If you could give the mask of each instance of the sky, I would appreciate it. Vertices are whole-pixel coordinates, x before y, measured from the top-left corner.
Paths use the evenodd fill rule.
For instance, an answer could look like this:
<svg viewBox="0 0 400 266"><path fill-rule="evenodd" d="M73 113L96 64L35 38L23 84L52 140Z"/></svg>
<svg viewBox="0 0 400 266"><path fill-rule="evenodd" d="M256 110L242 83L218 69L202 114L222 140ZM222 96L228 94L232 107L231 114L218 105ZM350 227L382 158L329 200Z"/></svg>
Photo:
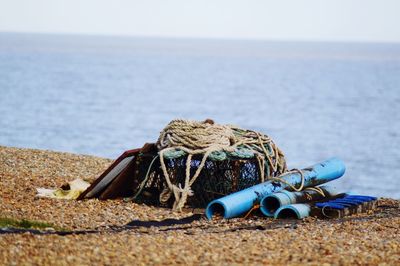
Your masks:
<svg viewBox="0 0 400 266"><path fill-rule="evenodd" d="M131 35L135 36L209 38L244 39L282 40L380 42L400 42L400 0L279 0L275 1L265 0L171 0L55 0L0 0L0 31L20 32L67 33L112 35Z"/></svg>

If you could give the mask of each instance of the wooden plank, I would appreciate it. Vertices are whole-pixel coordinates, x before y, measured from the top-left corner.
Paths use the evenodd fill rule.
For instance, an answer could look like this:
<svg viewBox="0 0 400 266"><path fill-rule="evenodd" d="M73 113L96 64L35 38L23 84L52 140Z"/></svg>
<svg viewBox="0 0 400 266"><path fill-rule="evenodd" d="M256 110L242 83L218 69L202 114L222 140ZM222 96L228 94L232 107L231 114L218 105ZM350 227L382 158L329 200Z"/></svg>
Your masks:
<svg viewBox="0 0 400 266"><path fill-rule="evenodd" d="M377 205L377 201L373 199L373 201L364 202L356 206L349 207L341 210L337 209L329 208L329 207L322 209L324 208L312 207L311 209L310 216L312 216L320 218L342 218L347 216L351 216L351 215L364 213L369 212L367 211L376 209Z"/></svg>
<svg viewBox="0 0 400 266"><path fill-rule="evenodd" d="M87 198L94 198L99 197L116 178L129 167L139 153L143 151L147 151L154 148L154 144L150 144L146 143L142 148L130 150L126 151L113 162L96 180L92 183L90 187L83 192L77 199L80 200Z"/></svg>

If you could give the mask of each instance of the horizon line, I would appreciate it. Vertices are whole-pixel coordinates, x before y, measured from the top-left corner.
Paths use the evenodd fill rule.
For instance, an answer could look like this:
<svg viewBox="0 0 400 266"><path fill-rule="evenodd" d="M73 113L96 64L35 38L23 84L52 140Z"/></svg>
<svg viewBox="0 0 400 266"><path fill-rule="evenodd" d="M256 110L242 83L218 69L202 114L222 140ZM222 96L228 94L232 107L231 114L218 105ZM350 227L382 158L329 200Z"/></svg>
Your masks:
<svg viewBox="0 0 400 266"><path fill-rule="evenodd" d="M0 34L16 34L47 35L62 35L88 37L106 37L127 38L150 39L180 40L195 40L202 41L200 40L217 41L234 41L264 42L287 43L320 43L343 44L373 44L396 45L400 45L400 41L392 41L386 40L387 41L366 40L343 40L329 39L322 40L307 38L300 39L296 39L272 38L244 38L222 37L191 36L161 35L142 35L126 34L104 33L98 33L66 32L35 31L18 31L0 30Z"/></svg>

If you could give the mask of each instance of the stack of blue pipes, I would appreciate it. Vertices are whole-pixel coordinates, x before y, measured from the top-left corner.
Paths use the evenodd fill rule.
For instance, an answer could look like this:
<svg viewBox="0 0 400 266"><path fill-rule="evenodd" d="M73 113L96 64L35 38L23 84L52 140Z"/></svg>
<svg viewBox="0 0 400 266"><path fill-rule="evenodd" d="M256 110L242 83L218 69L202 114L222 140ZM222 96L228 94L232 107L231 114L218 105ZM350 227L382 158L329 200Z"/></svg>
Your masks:
<svg viewBox="0 0 400 266"><path fill-rule="evenodd" d="M259 184L212 201L208 205L206 209L206 215L208 219L212 219L216 215L221 216L226 219L242 216L252 210L255 206L259 206L262 214L269 217L282 218L304 218L316 211L325 214L324 210L332 209L341 210L348 208L353 207L377 200L374 197L355 195L338 191L332 187L328 186L321 186L315 189L315 187L339 178L343 176L345 172L345 165L339 158L332 158L325 161L303 169L299 172L295 172L283 175L279 179L275 179ZM298 187L303 184L303 190L299 192L288 191L294 187Z"/></svg>

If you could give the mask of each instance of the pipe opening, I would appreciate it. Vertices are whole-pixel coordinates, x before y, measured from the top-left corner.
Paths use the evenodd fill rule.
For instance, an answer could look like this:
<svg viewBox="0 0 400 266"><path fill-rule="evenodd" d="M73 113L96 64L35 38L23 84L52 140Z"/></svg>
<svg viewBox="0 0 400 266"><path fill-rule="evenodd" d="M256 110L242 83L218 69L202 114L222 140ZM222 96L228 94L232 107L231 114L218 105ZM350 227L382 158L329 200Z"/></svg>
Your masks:
<svg viewBox="0 0 400 266"><path fill-rule="evenodd" d="M272 197L266 197L262 200L261 204L263 213L265 212L266 215L270 215L272 216L280 206L281 205L279 200L275 197L271 196Z"/></svg>
<svg viewBox="0 0 400 266"><path fill-rule="evenodd" d="M206 215L208 219L223 219L225 215L225 207L221 204L217 202L214 202L207 207L206 211Z"/></svg>
<svg viewBox="0 0 400 266"><path fill-rule="evenodd" d="M283 209L278 213L277 218L284 219L299 219L299 217L296 211L292 209L288 208L284 208L286 209Z"/></svg>

